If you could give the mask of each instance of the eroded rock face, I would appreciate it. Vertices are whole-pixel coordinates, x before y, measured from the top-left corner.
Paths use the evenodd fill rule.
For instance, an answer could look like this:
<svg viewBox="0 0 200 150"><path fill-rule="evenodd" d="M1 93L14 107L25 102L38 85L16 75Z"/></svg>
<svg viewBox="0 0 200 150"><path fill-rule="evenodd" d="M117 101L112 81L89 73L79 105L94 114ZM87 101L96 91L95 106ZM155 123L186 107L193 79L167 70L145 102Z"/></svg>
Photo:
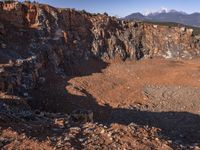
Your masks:
<svg viewBox="0 0 200 150"><path fill-rule="evenodd" d="M183 27L182 28L174 27L169 27L153 25L146 25L145 23L144 28L144 35L142 40L143 42L143 46L148 52L149 50L149 55L154 56L161 56L167 58L192 58L199 55L199 49L200 51L198 44L194 41L198 38L193 36L193 29L187 29Z"/></svg>
<svg viewBox="0 0 200 150"><path fill-rule="evenodd" d="M7 64L1 65L0 68L0 91L5 92L12 95L16 95L28 97L28 91L31 89L38 87L38 85L42 83L42 71L43 65L37 61L38 60L34 57L30 57L32 58L23 59L19 59L13 62L14 61L11 61Z"/></svg>
<svg viewBox="0 0 200 150"><path fill-rule="evenodd" d="M76 11L72 9L58 9L47 5L43 5L35 3L30 3L8 2L6 3L0 2L0 63L6 63L10 60L25 59L34 56L41 59L37 61L42 64L45 69L48 65L56 74L64 74L69 71L69 68L75 64L83 63L93 57L99 58L104 61L108 61L114 59L126 60L127 59L138 60L144 57L152 57L159 56L167 58L192 58L199 55L200 47L199 36L193 36L192 29L173 27L167 27L149 24L134 22L130 22L119 20L114 17L110 17L106 14L90 14L84 11Z"/></svg>
<svg viewBox="0 0 200 150"><path fill-rule="evenodd" d="M45 5L14 2L16 3L1 3L0 15L1 21L0 32L2 33L1 38L2 42L6 40L6 44L12 45L16 44L15 49L19 51L25 50L26 53L43 51L54 51L55 54L51 54L61 59L59 63L63 62L63 57L73 59L87 59L91 56L95 56L101 58L107 58L111 59L119 56L123 60L128 58L135 59L139 59L145 56L160 56L168 58L191 57L197 56L199 52L199 44L193 34L192 29L173 27L167 27L155 25L132 22L128 22L119 20L114 17L110 17L105 14L90 14L83 11L79 12L72 9L58 9Z"/></svg>

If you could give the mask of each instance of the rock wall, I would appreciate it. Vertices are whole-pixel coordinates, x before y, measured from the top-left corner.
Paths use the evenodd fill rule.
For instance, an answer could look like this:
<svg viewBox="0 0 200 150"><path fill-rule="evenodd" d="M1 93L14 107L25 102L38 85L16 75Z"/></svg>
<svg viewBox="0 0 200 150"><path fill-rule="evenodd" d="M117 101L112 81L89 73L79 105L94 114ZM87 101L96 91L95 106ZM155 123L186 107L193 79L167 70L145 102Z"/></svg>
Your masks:
<svg viewBox="0 0 200 150"><path fill-rule="evenodd" d="M114 17L110 17L106 14L91 14L84 11L76 11L72 9L60 9L45 5L34 3L25 3L13 2L6 3L0 2L0 63L6 63L10 60L25 59L34 56L41 59L37 61L44 66L52 66L49 68L53 69L56 74L66 74L73 65L77 65L94 57L106 61L114 59L126 60L127 59L138 60L142 58L154 57L158 56L166 58L191 58L199 56L200 46L200 36L193 36L193 29L175 27L171 27L155 25L144 23L122 21Z"/></svg>
<svg viewBox="0 0 200 150"><path fill-rule="evenodd" d="M28 91L31 89L36 88L41 84L44 82L45 78L43 76L42 78L43 72L43 64L39 63L37 58L35 57L29 57L31 58L23 59L19 59L15 61L11 61L7 64L0 65L0 91L8 93L8 94L21 96L28 97Z"/></svg>
<svg viewBox="0 0 200 150"><path fill-rule="evenodd" d="M116 19L115 17L110 17L105 14L92 14L82 11L76 11L72 9L58 9L45 5L26 3L21 3L17 2L11 3L4 3L0 2L0 21L1 43L1 48L5 48L7 44L16 47L10 49L11 52L17 49L24 52L20 56L25 55L24 50L34 52L32 51L38 52L43 46L49 52L54 52L51 57L64 58L64 57L71 60L80 59L87 59L91 56L95 56L100 58L107 59L119 58L124 60L128 58L133 59L138 59L145 57L161 56L167 58L189 58L198 56L199 52L199 43L197 38L193 36L192 29L161 26L149 24L133 22L128 22ZM57 60L57 63L64 63L63 60ZM27 43L23 43L25 39ZM2 42L7 40L7 43Z"/></svg>
<svg viewBox="0 0 200 150"><path fill-rule="evenodd" d="M143 47L149 52L148 54L153 57L154 56L161 56L167 58L192 58L199 55L200 50L198 44L194 41L198 39L198 37L193 35L193 29L188 29L184 27L179 28L177 27L171 27L152 25L148 24L144 24L144 34L142 42Z"/></svg>

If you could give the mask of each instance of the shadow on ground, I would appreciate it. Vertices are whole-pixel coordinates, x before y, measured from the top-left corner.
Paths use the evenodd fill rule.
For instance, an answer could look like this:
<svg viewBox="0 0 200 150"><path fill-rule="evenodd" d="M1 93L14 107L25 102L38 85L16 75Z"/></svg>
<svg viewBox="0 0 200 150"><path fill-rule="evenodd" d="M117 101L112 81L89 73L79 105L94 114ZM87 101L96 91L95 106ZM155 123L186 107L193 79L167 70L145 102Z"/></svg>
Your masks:
<svg viewBox="0 0 200 150"><path fill-rule="evenodd" d="M51 73L48 77L48 81L45 86L36 91L31 92L35 96L35 100L31 103L33 108L38 108L44 111L57 112L63 112L68 113L76 109L89 109L93 111L95 115L94 121L106 125L111 125L112 123L116 123L124 125L127 125L131 123L152 127L156 127L161 129L161 132L159 133L160 137L164 139L171 140L174 142L182 144L187 144L191 145L195 143L200 144L200 116L198 115L187 112L161 112L139 111L121 108L113 108L108 105L104 106L98 105L95 98L85 90L83 89L80 91L86 96L80 96L72 95L65 89L67 81L78 76L83 76L90 75L93 73L100 73L102 69L106 68L108 64L101 62L92 60L94 61L79 69L79 75L73 76L69 76L66 78L62 78L55 76ZM26 132L27 136L37 138L44 141L47 137L51 137L55 136L55 133L49 130L42 129L46 127L39 124L37 125L41 132L40 136L38 137L38 133L30 133L27 131L20 131L24 127L17 128L13 127L13 129L21 133ZM62 134L62 130L56 134L58 136ZM90 70L85 70L85 68L90 68Z"/></svg>

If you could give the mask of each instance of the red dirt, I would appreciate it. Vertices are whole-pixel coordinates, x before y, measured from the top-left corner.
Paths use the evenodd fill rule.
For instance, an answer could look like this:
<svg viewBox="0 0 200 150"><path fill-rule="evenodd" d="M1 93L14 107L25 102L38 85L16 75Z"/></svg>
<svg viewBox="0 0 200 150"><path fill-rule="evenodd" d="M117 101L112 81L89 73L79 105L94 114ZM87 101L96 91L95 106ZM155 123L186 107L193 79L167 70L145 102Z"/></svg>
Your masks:
<svg viewBox="0 0 200 150"><path fill-rule="evenodd" d="M173 60L155 59L149 59L136 62L112 63L106 67L102 64L102 71L94 68L99 64L95 60L87 64L87 68L92 68L86 72L84 66L80 69L80 75L72 76L65 78L58 78L50 73L45 86L32 92L37 103L34 107L38 107L44 111L59 112L70 112L75 109L79 108L90 109L94 111L96 124L86 124L81 126L81 131L75 136L76 140L72 142L70 146L65 143L63 147L56 149L72 149L73 146L76 149L116 149L115 146L124 149L196 149L200 146L199 139L199 120L200 107L199 109L200 100L197 92L200 88L200 60L177 61ZM13 140L4 149L15 149L16 147L23 150L27 146L31 149L48 149L55 148L55 144L52 144L52 140L47 139L40 141L36 140L41 136L41 132L31 132L37 127L32 126L30 136L30 140L26 135L25 139L21 139L23 136L23 132L16 132L15 128L22 128L17 124L13 124L9 126L16 126L12 129L8 128L8 124L2 129L1 136L16 138L20 142L18 146ZM61 137L66 137L71 131L67 128L60 134L55 136L58 142ZM77 139L85 137L89 139L85 145L83 142L77 142ZM165 97L165 93L175 92L176 95L170 94ZM181 93L186 94L185 99L181 97ZM188 100L186 95L193 95ZM95 143L94 137L98 137ZM49 132L46 128L44 132ZM51 138L54 133L49 135ZM163 93L160 95L157 91ZM93 130L88 133L89 129ZM166 104L161 104L166 101ZM113 133L110 135L110 130Z"/></svg>

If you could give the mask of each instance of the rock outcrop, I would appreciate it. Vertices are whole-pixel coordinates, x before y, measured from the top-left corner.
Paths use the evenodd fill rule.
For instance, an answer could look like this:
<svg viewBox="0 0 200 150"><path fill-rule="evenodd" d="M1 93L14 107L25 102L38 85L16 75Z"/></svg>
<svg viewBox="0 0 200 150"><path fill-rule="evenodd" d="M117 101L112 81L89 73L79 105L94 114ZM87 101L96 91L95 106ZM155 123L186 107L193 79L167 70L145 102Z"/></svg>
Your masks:
<svg viewBox="0 0 200 150"><path fill-rule="evenodd" d="M7 3L0 2L0 63L6 63L10 60L16 61L18 59L26 59L33 56L39 58L38 62L46 69L48 65L57 74L63 75L67 72L69 72L69 68L75 64L83 63L91 58L97 58L106 61L114 59L126 60L127 59L138 60L142 58L154 57L159 56L167 58L191 58L199 56L200 46L199 37L193 35L193 30L188 28L170 27L149 24L136 22L129 22L118 19L114 17L110 17L106 14L91 14L84 11L77 11L73 9L61 9L35 3L5 2ZM3 91L4 83L1 83ZM2 71L5 68L1 68Z"/></svg>
<svg viewBox="0 0 200 150"><path fill-rule="evenodd" d="M154 25L144 24L144 35L142 41L143 48L147 50L148 51L147 55L152 56L159 56L167 58L191 58L195 57L199 55L200 49L198 42L194 42L199 39L198 38L198 37L193 35L193 29L189 29L184 27L179 28L177 27L170 27Z"/></svg>
<svg viewBox="0 0 200 150"><path fill-rule="evenodd" d="M110 17L106 14L91 14L84 11L78 11L71 9L60 9L36 3L0 2L0 136L0 149L27 149L27 145L31 149L117 149L172 149L199 149L200 122L198 105L199 99L198 91L199 71L198 60L195 65L178 61L170 61L166 64L161 61L143 61L134 65L129 61L124 64L118 64L100 73L109 63L128 60L139 60L143 58L160 57L178 59L190 59L199 56L200 46L200 36L193 34L193 29L163 26L138 22L131 22L120 20L114 17ZM146 101L153 104L142 103ZM177 85L174 89L171 85Z"/></svg>
<svg viewBox="0 0 200 150"><path fill-rule="evenodd" d="M0 66L0 89L2 92L6 92L9 94L13 95L17 95L27 97L29 96L28 93L29 90L34 88L39 87L37 86L43 82L44 82L45 78L43 77L42 76L42 69L43 65L40 63L36 61L38 60L34 57L33 57L22 60L23 59L19 59L13 62L14 61L10 61L9 64L5 64Z"/></svg>

